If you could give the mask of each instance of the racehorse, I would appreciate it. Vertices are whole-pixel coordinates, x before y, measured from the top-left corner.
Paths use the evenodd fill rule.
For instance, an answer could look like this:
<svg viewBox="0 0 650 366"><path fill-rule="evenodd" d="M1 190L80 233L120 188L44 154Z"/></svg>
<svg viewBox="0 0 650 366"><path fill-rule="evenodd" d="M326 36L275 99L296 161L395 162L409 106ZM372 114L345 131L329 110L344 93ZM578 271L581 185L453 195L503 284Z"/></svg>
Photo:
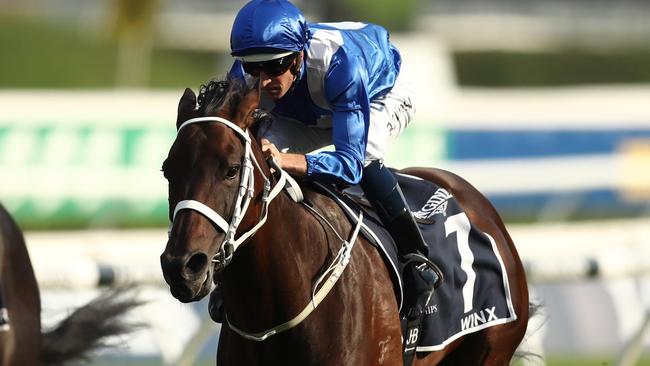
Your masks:
<svg viewBox="0 0 650 366"><path fill-rule="evenodd" d="M119 319L122 314L139 305L138 301L113 291L105 292L87 304L77 309L50 330L41 332L41 307L39 290L22 232L5 208L0 203L0 296L4 301L8 323L0 333L0 366L13 366L62 365L74 362L87 361L93 351L106 346L104 339L108 336L125 334L140 326L135 324L127 324Z"/></svg>
<svg viewBox="0 0 650 366"><path fill-rule="evenodd" d="M178 132L161 170L168 181L170 228L168 241L160 259L163 274L173 296L182 302L198 301L210 292L213 278L223 292L225 320L220 333L217 357L218 365L402 365L402 337L397 303L389 273L377 250L359 234L344 271L328 278L328 273L336 271L346 239L355 237L355 227L333 200L303 185L304 202L300 204L288 194L276 191L288 181L277 167L266 161L252 131L260 95L259 87L249 89L232 80L209 82L197 97L189 87L180 99L176 124ZM437 183L453 194L474 224L493 238L506 268L516 320L462 336L438 351L417 354L414 365L507 365L526 332L528 317L528 294L524 270L512 240L497 212L484 196L462 178L440 169L411 168L403 172ZM328 282L335 282L328 295L319 298L314 283L326 287Z"/></svg>

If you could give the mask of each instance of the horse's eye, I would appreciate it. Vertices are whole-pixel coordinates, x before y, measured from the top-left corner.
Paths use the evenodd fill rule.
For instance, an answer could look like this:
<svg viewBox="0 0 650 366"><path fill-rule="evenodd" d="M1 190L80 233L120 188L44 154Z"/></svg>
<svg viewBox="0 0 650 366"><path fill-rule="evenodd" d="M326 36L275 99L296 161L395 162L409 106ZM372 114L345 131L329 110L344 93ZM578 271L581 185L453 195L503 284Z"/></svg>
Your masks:
<svg viewBox="0 0 650 366"><path fill-rule="evenodd" d="M226 178L231 179L235 177L236 177L239 172L240 168L240 165L235 165L230 167L226 175Z"/></svg>

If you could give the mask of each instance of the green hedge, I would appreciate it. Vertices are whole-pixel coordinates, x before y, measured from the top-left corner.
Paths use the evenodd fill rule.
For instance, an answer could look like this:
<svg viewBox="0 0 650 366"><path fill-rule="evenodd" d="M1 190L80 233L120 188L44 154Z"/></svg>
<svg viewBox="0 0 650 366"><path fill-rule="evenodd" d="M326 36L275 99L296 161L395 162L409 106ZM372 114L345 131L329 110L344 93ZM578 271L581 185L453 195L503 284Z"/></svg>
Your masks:
<svg viewBox="0 0 650 366"><path fill-rule="evenodd" d="M331 0L326 4L329 5L322 10L323 20L335 22L342 21L357 21L375 23L383 26L392 32L397 31L405 31L412 30L414 26L413 20L418 13L422 9L423 1L419 0L357 0L353 1L345 0Z"/></svg>
<svg viewBox="0 0 650 366"><path fill-rule="evenodd" d="M489 87L556 86L588 84L625 83L650 83L650 49L613 50L607 53L570 49L551 52L528 53L514 52L460 52L453 55L457 75L460 85Z"/></svg>
<svg viewBox="0 0 650 366"><path fill-rule="evenodd" d="M117 52L117 43L107 34L103 39L82 34L78 28L40 20L0 17L0 46L4 52L0 60L0 88L112 88L115 83ZM155 49L153 53L149 87L158 88L170 88L197 87L215 74L215 55L211 53L187 52Z"/></svg>
<svg viewBox="0 0 650 366"><path fill-rule="evenodd" d="M0 61L0 88L109 88L115 86L117 43L107 34L103 37L82 34L78 27L51 23L41 20L0 17L0 46L4 51ZM650 48L644 49L622 49L605 52L597 52L574 49L530 53L516 52L458 52L452 55L460 85L490 87L553 86L604 83L650 83ZM226 54L219 55L209 52L195 52L174 50L154 49L149 87L156 88L171 88L196 87L212 77L225 75L229 60ZM412 15L420 6L418 0L404 3L381 0L373 6L362 7L357 3L345 4L347 11L354 11L355 6L367 10L354 19L377 22L393 30L408 29Z"/></svg>

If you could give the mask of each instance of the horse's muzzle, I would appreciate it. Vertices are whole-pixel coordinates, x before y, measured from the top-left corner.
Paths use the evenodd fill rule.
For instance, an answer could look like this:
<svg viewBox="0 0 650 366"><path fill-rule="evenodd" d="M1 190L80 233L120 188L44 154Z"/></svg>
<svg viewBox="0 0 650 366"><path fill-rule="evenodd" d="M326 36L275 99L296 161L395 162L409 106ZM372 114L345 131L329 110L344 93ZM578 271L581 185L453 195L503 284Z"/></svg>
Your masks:
<svg viewBox="0 0 650 366"><path fill-rule="evenodd" d="M161 256L161 266L164 278L170 287L171 294L181 302L187 302L198 301L209 293L211 285L212 270L207 255L203 253L198 252L190 255L182 256L174 256L164 253Z"/></svg>

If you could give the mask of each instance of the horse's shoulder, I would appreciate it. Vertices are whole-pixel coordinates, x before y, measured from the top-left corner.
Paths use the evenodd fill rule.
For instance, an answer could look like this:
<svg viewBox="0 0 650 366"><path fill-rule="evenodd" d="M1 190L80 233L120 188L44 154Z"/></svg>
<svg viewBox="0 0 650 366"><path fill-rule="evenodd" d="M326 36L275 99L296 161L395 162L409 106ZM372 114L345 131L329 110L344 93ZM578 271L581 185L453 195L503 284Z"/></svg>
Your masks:
<svg viewBox="0 0 650 366"><path fill-rule="evenodd" d="M346 201L340 191L333 186L318 185L308 182L301 184L305 203L321 214L329 220L335 220L343 222L349 222L349 219L342 205L347 205L349 208L353 203Z"/></svg>
<svg viewBox="0 0 650 366"><path fill-rule="evenodd" d="M330 197L322 192L321 190L310 184L302 184L303 194L305 199L307 203L313 206L328 210L340 210L339 205Z"/></svg>

